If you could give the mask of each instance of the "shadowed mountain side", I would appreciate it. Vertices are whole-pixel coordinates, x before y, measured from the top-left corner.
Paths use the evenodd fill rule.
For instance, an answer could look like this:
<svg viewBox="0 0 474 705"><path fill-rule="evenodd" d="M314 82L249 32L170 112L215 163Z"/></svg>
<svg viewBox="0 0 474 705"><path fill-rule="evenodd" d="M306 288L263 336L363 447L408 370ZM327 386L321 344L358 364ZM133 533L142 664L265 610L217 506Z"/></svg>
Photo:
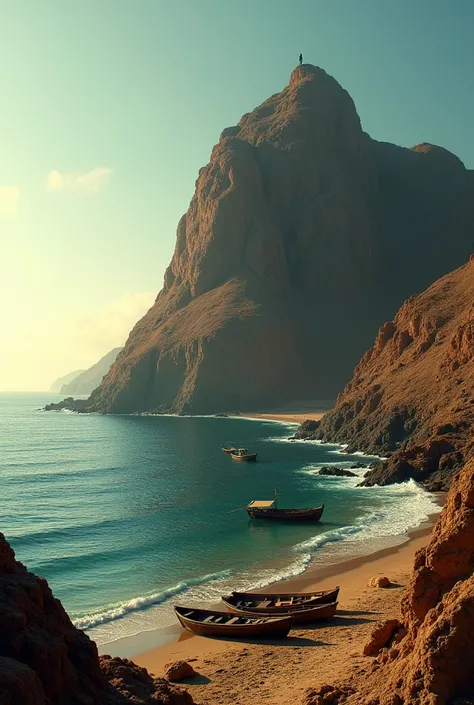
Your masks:
<svg viewBox="0 0 474 705"><path fill-rule="evenodd" d="M285 405L292 401L334 396L350 377L354 365L367 348L378 326L394 313L403 300L466 259L473 246L473 177L456 157L443 149L423 144L412 150L372 141L362 130L350 95L320 68L305 64L293 71L289 85L223 132L207 166L200 170L190 207L178 226L175 252L155 304L132 331L124 349L98 389L93 392L87 408L103 412L162 411L201 413Z"/></svg>

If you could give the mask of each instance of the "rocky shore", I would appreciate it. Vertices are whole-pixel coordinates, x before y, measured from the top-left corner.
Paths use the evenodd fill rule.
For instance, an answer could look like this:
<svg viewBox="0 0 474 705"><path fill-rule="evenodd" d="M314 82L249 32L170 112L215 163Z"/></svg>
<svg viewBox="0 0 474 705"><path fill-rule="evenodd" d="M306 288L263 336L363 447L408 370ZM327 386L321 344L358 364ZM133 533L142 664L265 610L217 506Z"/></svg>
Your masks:
<svg viewBox="0 0 474 705"><path fill-rule="evenodd" d="M31 573L19 562L3 534L0 534L0 704L8 705L110 705L192 705L193 699L184 689L170 684L166 679L153 677L147 671L128 660L104 655L99 657L96 645L85 633L74 626L61 604L53 595L46 580Z"/></svg>
<svg viewBox="0 0 474 705"><path fill-rule="evenodd" d="M365 475L363 485L386 485L414 478L430 491L448 490L452 480L473 453L474 400L472 396L474 381L474 263L472 258L468 263L437 281L423 293L408 300L393 319L381 327L374 345L362 358L356 368L352 379L338 398L336 406L319 421L306 421L297 431L295 438L348 444L347 452L361 451L387 457L385 461Z"/></svg>

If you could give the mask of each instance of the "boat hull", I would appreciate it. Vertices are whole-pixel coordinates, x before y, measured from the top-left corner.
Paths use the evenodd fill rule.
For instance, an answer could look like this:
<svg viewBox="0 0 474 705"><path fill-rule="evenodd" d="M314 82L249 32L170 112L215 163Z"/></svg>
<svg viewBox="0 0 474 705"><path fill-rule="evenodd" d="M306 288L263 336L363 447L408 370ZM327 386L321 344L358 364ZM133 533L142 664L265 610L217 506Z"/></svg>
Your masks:
<svg viewBox="0 0 474 705"><path fill-rule="evenodd" d="M230 613L210 610L195 610L176 606L175 612L178 619L183 628L197 635L208 637L247 638L281 638L286 637L294 621L291 615L276 616L272 615L238 615L249 619L248 623L240 624L217 624L207 623L185 616L190 612L202 619L209 615L228 619Z"/></svg>
<svg viewBox="0 0 474 705"><path fill-rule="evenodd" d="M271 610L275 609L281 612L297 610L304 606L309 606L334 602L337 600L340 588L338 586L332 590L309 593L257 593L232 591L232 597L240 601L263 601L273 600L277 598L282 601L288 601L292 598L306 598L304 602L286 606L272 606Z"/></svg>
<svg viewBox="0 0 474 705"><path fill-rule="evenodd" d="M248 462L256 462L258 453L249 454L244 456L240 456L235 454L231 452L230 454L231 454L232 459L239 461Z"/></svg>
<svg viewBox="0 0 474 705"><path fill-rule="evenodd" d="M323 513L325 504L321 505L323 506L313 508L301 509L280 509L262 510L247 508L248 515L253 519L258 519L292 521L319 521Z"/></svg>
<svg viewBox="0 0 474 705"><path fill-rule="evenodd" d="M256 608L251 608L241 609L228 602L226 599L222 598L228 612L234 614L242 616L255 617L259 615L263 617L282 616L291 616L295 624L300 624L309 623L331 619L335 615L337 608L337 602L301 608L290 612L282 612L266 611Z"/></svg>

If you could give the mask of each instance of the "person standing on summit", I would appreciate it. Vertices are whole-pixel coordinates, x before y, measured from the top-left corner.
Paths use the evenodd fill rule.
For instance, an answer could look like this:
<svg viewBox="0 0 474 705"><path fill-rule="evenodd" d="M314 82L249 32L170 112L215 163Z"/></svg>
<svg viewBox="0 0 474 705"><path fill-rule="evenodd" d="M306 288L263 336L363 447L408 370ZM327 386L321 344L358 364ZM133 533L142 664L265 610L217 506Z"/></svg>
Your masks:
<svg viewBox="0 0 474 705"><path fill-rule="evenodd" d="M299 65L301 66L303 62L303 57L302 53L300 53L299 58Z"/></svg>

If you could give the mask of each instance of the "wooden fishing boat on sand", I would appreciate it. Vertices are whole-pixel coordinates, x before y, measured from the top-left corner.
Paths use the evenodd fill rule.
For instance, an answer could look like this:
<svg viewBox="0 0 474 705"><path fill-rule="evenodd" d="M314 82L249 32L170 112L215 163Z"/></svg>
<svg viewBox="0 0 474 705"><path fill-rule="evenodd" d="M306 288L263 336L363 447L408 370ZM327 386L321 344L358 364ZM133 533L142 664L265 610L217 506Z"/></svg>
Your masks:
<svg viewBox="0 0 474 705"><path fill-rule="evenodd" d="M246 508L250 518L257 519L287 520L306 521L319 521L323 513L325 504L318 507L295 509L282 509L278 508L278 491L275 490L275 500L255 500L248 504Z"/></svg>
<svg viewBox="0 0 474 705"><path fill-rule="evenodd" d="M247 615L237 615L225 612L202 609L195 609L176 605L174 609L179 621L184 628L200 636L217 637L229 637L233 638L240 637L247 638L266 637L286 637L293 623L292 615L276 616L270 615L266 616L253 614Z"/></svg>
<svg viewBox="0 0 474 705"><path fill-rule="evenodd" d="M330 603L337 600L340 589L338 585L335 589L316 592L290 593L266 593L244 592L233 591L231 596L241 602L241 606L245 606L252 602L256 608L260 608L264 611L277 610L281 612L292 611L307 606Z"/></svg>
<svg viewBox="0 0 474 705"><path fill-rule="evenodd" d="M221 446L222 452L227 453L227 454L234 453L236 452L236 448L234 444L230 443L226 443L228 444L222 444Z"/></svg>
<svg viewBox="0 0 474 705"><path fill-rule="evenodd" d="M235 460L250 462L256 462L258 453L249 453L247 449L241 448L230 452L232 458Z"/></svg>
<svg viewBox="0 0 474 705"><path fill-rule="evenodd" d="M249 606L244 606L245 601L240 601L232 595L230 596L224 596L221 598L225 605L228 612L232 614L250 617L255 617L259 615L263 617L291 616L296 624L308 623L330 619L335 615L337 607L337 601L329 603L310 606L303 606L298 609L284 612L274 608L269 608L266 610L258 606L252 607L252 602L249 601Z"/></svg>

